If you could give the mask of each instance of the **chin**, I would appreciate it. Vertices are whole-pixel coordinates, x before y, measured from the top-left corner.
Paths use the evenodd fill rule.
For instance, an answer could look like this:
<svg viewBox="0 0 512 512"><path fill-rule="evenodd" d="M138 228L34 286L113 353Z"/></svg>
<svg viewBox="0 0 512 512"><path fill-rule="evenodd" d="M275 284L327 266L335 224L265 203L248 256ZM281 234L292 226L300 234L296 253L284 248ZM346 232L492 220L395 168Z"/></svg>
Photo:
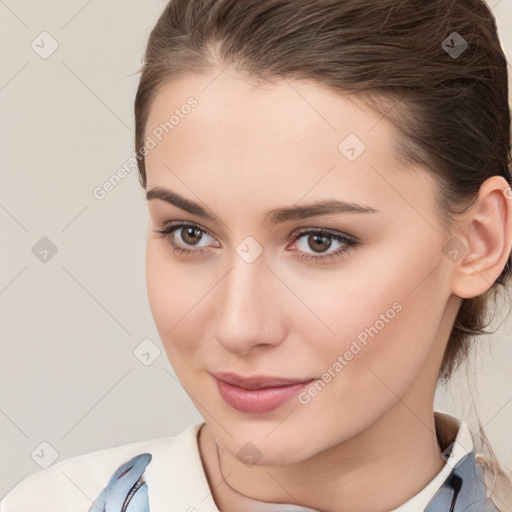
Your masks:
<svg viewBox="0 0 512 512"><path fill-rule="evenodd" d="M226 424L226 429L231 433L233 438L221 428L215 435L220 445L234 457L249 465L260 466L281 466L300 462L311 457L323 449L320 447L316 450L307 433L301 434L296 427L289 425L295 435L290 435L290 431L281 425L276 429L277 422L275 420L263 426L261 422L253 423L249 421L238 424ZM304 443L304 439L308 439L308 443Z"/></svg>

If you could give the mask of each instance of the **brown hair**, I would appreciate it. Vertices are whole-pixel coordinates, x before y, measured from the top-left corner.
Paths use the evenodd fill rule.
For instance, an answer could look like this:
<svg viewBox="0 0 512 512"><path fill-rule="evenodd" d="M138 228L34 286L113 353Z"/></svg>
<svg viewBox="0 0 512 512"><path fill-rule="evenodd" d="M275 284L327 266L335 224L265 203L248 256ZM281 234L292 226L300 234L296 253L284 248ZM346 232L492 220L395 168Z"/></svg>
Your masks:
<svg viewBox="0 0 512 512"><path fill-rule="evenodd" d="M463 213L475 203L481 185L489 176L500 175L511 185L511 149L507 62L499 41L494 17L484 0L298 0L170 0L149 36L135 102L135 145L138 156L144 148L146 125L152 101L163 86L187 73L203 74L229 64L256 80L302 79L319 83L343 94L352 94L389 120L397 128L396 153L403 166L417 163L429 169L437 184L436 209L449 240L455 216ZM495 300L499 285L505 288L512 272L512 254L504 269L488 291L478 297L463 299L451 332L438 377L444 384L470 352L473 336L492 333L485 330L491 296ZM146 189L145 158L138 158L140 184Z"/></svg>

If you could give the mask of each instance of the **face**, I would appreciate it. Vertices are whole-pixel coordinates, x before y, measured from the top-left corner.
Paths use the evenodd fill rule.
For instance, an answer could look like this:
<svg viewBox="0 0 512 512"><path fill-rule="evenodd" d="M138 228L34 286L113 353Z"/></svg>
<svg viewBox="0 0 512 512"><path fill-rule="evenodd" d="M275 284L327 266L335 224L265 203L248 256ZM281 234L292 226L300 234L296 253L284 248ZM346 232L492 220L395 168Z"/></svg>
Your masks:
<svg viewBox="0 0 512 512"><path fill-rule="evenodd" d="M145 133L157 143L146 155L147 190L163 189L187 201L172 203L157 197L148 200L149 214L146 260L147 290L152 313L171 365L219 444L235 455L250 442L257 447L259 464L284 464L302 460L353 437L383 417L402 399L413 409L426 409L432 396L445 343L447 305L450 298L447 260L440 249L446 241L434 214L434 182L425 169L400 167L393 152L396 130L386 119L350 99L314 83L301 82L256 84L227 69L219 75L187 76L161 90L152 105ZM307 384L258 393L224 385L222 394L213 373L231 372L242 377L264 376L293 379ZM154 134L177 108L176 124L159 140ZM183 107L192 95L195 99L194 108ZM340 207L341 202L357 205L359 209Z"/></svg>

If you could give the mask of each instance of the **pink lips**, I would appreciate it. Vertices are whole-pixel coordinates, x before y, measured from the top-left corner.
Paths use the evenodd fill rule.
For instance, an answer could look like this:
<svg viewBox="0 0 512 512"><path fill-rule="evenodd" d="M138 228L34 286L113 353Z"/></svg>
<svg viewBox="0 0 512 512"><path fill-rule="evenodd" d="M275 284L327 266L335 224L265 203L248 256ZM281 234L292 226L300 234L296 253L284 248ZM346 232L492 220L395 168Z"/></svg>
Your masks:
<svg viewBox="0 0 512 512"><path fill-rule="evenodd" d="M292 379L288 379L277 377L255 376L250 378L245 378L232 373L213 373L220 395L228 404L238 411L252 413L261 413L270 411L275 409L289 400L314 379L305 380Z"/></svg>

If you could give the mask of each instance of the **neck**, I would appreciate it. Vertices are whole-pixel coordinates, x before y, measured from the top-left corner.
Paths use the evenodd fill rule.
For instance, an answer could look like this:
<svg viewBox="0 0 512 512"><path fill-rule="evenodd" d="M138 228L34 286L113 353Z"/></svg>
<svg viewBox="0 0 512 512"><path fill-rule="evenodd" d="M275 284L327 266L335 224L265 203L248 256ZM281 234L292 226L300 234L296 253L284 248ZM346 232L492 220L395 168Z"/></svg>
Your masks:
<svg viewBox="0 0 512 512"><path fill-rule="evenodd" d="M436 476L445 464L436 435L433 408L427 408L422 414L414 413L399 401L394 408L355 437L300 462L283 466L247 466L220 446L217 453L214 440L206 424L200 431L199 443L208 479L218 506L224 512L234 512L250 498L273 503L291 503L315 509L324 512L339 511L341 503L343 512L379 512L396 508L416 494Z"/></svg>

